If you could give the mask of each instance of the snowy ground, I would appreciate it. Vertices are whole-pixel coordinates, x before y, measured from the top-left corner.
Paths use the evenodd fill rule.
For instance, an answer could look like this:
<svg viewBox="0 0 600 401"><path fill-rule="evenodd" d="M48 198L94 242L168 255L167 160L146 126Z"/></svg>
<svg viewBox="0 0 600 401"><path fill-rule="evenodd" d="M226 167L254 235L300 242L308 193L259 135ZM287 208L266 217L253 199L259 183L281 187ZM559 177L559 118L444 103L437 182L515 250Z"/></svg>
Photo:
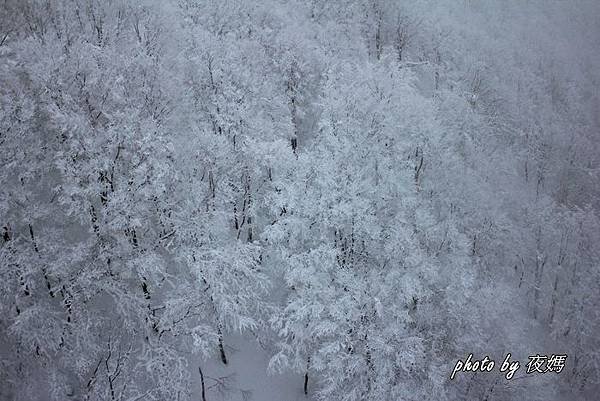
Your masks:
<svg viewBox="0 0 600 401"><path fill-rule="evenodd" d="M271 353L266 350L254 339L248 336L225 337L228 365L224 365L217 355L206 362L198 358L192 363L193 373L197 379L194 383L194 393L198 395L196 399L201 400L201 382L197 366L201 366L205 377L206 397L207 401L262 401L271 400L282 401L313 400L310 396L305 396L303 392L303 377L299 374L268 374L267 368Z"/></svg>

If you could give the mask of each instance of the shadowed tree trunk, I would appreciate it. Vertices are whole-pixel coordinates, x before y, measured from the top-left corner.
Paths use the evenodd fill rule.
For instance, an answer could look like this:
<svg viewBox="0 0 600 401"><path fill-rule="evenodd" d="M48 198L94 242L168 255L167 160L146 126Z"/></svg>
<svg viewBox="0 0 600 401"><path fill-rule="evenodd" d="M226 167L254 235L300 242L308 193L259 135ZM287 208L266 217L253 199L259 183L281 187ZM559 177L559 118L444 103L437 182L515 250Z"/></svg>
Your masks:
<svg viewBox="0 0 600 401"><path fill-rule="evenodd" d="M218 329L219 341L219 350L221 359L223 363L227 365L227 358L224 349L222 332L220 328Z"/></svg>
<svg viewBox="0 0 600 401"><path fill-rule="evenodd" d="M304 394L307 395L308 383L308 372L306 372L304 376L304 385L303 390L304 388Z"/></svg>
<svg viewBox="0 0 600 401"><path fill-rule="evenodd" d="M308 393L308 382L309 378L308 373L310 362L310 358L309 356L307 360L307 364L306 371L304 377L304 383L303 387L304 393L306 396Z"/></svg>
<svg viewBox="0 0 600 401"><path fill-rule="evenodd" d="M202 401L206 401L205 388L204 376L202 371L201 367L198 367L199 372L201 381L201 391Z"/></svg>

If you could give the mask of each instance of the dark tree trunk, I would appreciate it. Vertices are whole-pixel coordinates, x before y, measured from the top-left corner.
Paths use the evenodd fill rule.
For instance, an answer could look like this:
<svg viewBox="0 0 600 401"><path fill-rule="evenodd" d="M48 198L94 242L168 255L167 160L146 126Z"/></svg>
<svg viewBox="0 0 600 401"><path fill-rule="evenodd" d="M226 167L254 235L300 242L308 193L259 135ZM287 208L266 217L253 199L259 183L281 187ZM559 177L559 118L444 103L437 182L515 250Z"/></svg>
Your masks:
<svg viewBox="0 0 600 401"><path fill-rule="evenodd" d="M202 401L206 401L205 390L205 385L203 371L202 373L201 367L198 367L199 372L201 381L201 389Z"/></svg>
<svg viewBox="0 0 600 401"><path fill-rule="evenodd" d="M308 372L306 372L304 376L304 387L303 385L304 394L307 395L308 391L308 380L309 380L308 376Z"/></svg>
<svg viewBox="0 0 600 401"><path fill-rule="evenodd" d="M224 364L227 365L227 358L224 350L223 339L221 334L219 332L219 350L221 359Z"/></svg>

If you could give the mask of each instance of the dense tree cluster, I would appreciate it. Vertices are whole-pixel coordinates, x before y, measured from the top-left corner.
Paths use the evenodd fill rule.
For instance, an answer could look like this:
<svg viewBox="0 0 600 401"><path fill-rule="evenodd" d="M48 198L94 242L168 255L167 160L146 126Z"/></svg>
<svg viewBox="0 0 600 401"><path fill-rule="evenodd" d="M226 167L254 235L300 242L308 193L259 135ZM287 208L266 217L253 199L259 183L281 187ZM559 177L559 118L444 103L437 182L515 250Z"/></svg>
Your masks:
<svg viewBox="0 0 600 401"><path fill-rule="evenodd" d="M225 336L236 331L259 337L272 353L269 372L291 371L318 400L587 399L600 387L600 108L597 40L599 7L590 0L572 4L540 1L399 2L378 0L238 1L2 0L0 16L0 398L12 400L198 400L191 390L190 352L229 363ZM509 351L522 359L541 352L569 354L569 363L561 375L519 376L510 381L479 373L450 377L453 362L472 353L500 358Z"/></svg>

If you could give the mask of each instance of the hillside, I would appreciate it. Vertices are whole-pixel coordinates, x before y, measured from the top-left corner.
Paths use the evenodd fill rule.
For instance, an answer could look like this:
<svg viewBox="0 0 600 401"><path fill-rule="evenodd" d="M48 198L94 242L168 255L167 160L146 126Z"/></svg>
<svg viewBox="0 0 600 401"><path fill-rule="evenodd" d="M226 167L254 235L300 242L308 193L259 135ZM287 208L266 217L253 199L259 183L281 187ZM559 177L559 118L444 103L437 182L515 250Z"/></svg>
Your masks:
<svg viewBox="0 0 600 401"><path fill-rule="evenodd" d="M591 400L600 390L600 56L600 4L594 0L528 1L241 0L1 0L0 13L0 400L200 400L321 401L414 400ZM470 353L473 360L493 359L496 365L489 372L460 370ZM500 369L508 352L521 366L509 380ZM536 354L548 358L537 373L529 363Z"/></svg>

